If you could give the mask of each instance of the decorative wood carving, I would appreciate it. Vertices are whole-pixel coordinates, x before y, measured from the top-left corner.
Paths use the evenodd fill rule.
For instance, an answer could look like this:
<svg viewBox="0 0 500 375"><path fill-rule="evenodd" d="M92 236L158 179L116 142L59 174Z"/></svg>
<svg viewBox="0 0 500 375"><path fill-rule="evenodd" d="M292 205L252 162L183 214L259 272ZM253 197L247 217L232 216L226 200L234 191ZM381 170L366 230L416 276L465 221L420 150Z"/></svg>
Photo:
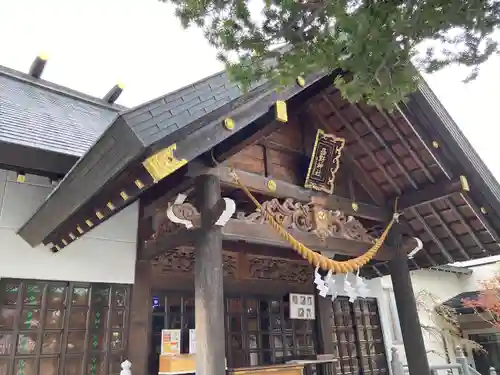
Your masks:
<svg viewBox="0 0 500 375"><path fill-rule="evenodd" d="M274 280L285 281L289 283L306 283L311 282L312 278L313 270L311 266L305 262L266 257L248 256L249 273L249 278L254 279Z"/></svg>
<svg viewBox="0 0 500 375"><path fill-rule="evenodd" d="M237 277L238 269L238 263L237 256L235 253L231 253L223 252L223 261L224 273L224 277L235 278Z"/></svg>
<svg viewBox="0 0 500 375"><path fill-rule="evenodd" d="M161 234L167 234L174 233L183 227L182 226L169 220L165 211L163 212L159 212L155 215L154 224L154 232L149 239L145 241L146 247L150 242L154 242ZM173 209L174 214L181 218L195 222L199 221L200 214L192 204L186 202L181 204L175 205L168 203L168 207L173 206L172 211Z"/></svg>
<svg viewBox="0 0 500 375"><path fill-rule="evenodd" d="M154 258L151 262L153 268L159 269L160 273L169 273L173 272L188 273L192 273L194 269L194 263L195 259L193 250L189 248L179 248L177 249L168 250L160 256Z"/></svg>
<svg viewBox="0 0 500 375"><path fill-rule="evenodd" d="M180 204L169 204L169 207L172 207L172 211L174 215L180 219L185 220L191 221L196 227L200 220L200 214L196 208L190 202L184 202Z"/></svg>
<svg viewBox="0 0 500 375"><path fill-rule="evenodd" d="M154 258L151 262L152 267L156 272L163 273L193 273L194 269L195 259L194 250L190 248L176 248L178 249L169 250L160 256ZM224 276L226 277L235 278L238 272L237 265L237 254L224 252L223 255L223 260Z"/></svg>
<svg viewBox="0 0 500 375"><path fill-rule="evenodd" d="M349 216L340 211L326 210L318 208L312 204L304 204L289 198L282 203L276 198L262 204L263 208L272 214L273 217L287 229L294 229L305 232L312 232L324 239L331 237L349 239L373 243L374 237L370 235L360 222L352 216ZM264 223L266 220L261 212L257 211L248 215L239 212L236 218L256 223Z"/></svg>

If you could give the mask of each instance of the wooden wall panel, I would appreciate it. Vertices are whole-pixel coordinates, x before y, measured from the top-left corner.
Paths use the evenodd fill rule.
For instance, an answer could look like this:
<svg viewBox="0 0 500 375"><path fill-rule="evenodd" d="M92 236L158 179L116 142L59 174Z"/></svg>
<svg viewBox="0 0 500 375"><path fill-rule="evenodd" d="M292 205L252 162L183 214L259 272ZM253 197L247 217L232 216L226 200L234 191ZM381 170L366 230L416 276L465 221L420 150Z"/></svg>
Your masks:
<svg viewBox="0 0 500 375"><path fill-rule="evenodd" d="M297 151L302 152L304 148L304 132L306 129L302 129L302 125L296 117L292 117L288 123L284 124L276 131L267 137L266 140L273 144L277 144L289 149Z"/></svg>
<svg viewBox="0 0 500 375"><path fill-rule="evenodd" d="M260 145L253 145L244 149L229 159L229 164L235 168L258 174L264 175L265 173L264 147Z"/></svg>
<svg viewBox="0 0 500 375"><path fill-rule="evenodd" d="M303 157L300 155L294 154L279 150L267 149L267 166L268 176L280 180L292 183L297 185L301 185L305 179L301 162Z"/></svg>
<svg viewBox="0 0 500 375"><path fill-rule="evenodd" d="M306 157L303 152L304 148L303 128L296 117L290 119L288 123L284 124L276 131L264 139L259 140L257 144L252 145L230 158L228 163L236 168L281 180L297 184L302 184L305 177L306 169L304 166L304 161Z"/></svg>

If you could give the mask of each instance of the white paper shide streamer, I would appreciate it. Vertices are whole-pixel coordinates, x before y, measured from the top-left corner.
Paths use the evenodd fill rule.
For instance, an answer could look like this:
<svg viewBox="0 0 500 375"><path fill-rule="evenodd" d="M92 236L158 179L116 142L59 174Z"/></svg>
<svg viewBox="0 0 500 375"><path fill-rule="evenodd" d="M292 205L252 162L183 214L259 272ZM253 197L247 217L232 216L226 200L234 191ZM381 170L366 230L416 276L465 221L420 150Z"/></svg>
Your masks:
<svg viewBox="0 0 500 375"><path fill-rule="evenodd" d="M359 270L354 276L353 282L348 279L350 274L333 274L330 270L324 278L319 274L319 267L316 267L314 275L314 282L320 296L326 298L329 296L333 302L336 297L340 295L349 297L349 302L354 302L358 297L365 298L371 294L369 289L364 279L359 276Z"/></svg>

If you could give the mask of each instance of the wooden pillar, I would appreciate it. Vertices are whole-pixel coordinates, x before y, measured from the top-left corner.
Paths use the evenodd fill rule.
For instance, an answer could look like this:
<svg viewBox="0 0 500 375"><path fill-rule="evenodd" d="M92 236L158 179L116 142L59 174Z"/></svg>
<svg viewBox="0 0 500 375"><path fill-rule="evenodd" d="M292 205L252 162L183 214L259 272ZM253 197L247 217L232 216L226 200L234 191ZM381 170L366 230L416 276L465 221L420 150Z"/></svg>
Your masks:
<svg viewBox="0 0 500 375"><path fill-rule="evenodd" d="M130 311L130 320L128 342L128 358L132 365L132 373L135 375L148 375L148 369L149 352L150 348L151 314L152 303L151 298L150 265L148 261L136 261L135 281L132 290L132 295Z"/></svg>
<svg viewBox="0 0 500 375"><path fill-rule="evenodd" d="M201 216L201 237L197 240L195 250L195 313L196 335L196 373L200 375L224 375L226 366L225 361L225 335L224 314L223 281L222 236L220 227L213 225L211 210L221 197L220 184L218 177L211 175L203 175L196 178L196 200Z"/></svg>
<svg viewBox="0 0 500 375"><path fill-rule="evenodd" d="M395 249L393 257L389 262L389 266L393 287L401 328L407 361L410 375L419 375L430 374L430 372L422 331L419 319L415 297L410 277L407 255L402 248L402 237L400 225L396 223L391 230L388 237L387 242Z"/></svg>
<svg viewBox="0 0 500 375"><path fill-rule="evenodd" d="M333 306L332 302L330 298L324 298L320 296L316 293L315 301L316 299L316 309L317 313L316 322L316 327L318 334L318 343L319 347L318 354L334 354L333 331L333 323L332 319L333 313Z"/></svg>

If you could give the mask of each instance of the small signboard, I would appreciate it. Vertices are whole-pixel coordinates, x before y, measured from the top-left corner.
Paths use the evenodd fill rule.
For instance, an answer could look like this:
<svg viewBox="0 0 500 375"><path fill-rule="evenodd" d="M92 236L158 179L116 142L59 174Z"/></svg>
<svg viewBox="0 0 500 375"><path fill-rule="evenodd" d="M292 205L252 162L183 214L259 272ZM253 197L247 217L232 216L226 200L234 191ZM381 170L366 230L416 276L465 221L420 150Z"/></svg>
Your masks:
<svg viewBox="0 0 500 375"><path fill-rule="evenodd" d="M290 293L289 299L290 313L290 319L311 320L315 320L315 303L313 294L300 294Z"/></svg>
<svg viewBox="0 0 500 375"><path fill-rule="evenodd" d="M181 330L177 329L162 329L161 344L161 355L169 355L180 354L181 348Z"/></svg>
<svg viewBox="0 0 500 375"><path fill-rule="evenodd" d="M196 352L196 333L195 329L190 329L189 332L189 353L191 354L195 354Z"/></svg>
<svg viewBox="0 0 500 375"><path fill-rule="evenodd" d="M318 191L322 191L331 194L333 193L334 187L335 176L339 166L339 161L342 150L345 144L345 140L326 133L320 129L317 131L315 143L305 183L305 187Z"/></svg>

